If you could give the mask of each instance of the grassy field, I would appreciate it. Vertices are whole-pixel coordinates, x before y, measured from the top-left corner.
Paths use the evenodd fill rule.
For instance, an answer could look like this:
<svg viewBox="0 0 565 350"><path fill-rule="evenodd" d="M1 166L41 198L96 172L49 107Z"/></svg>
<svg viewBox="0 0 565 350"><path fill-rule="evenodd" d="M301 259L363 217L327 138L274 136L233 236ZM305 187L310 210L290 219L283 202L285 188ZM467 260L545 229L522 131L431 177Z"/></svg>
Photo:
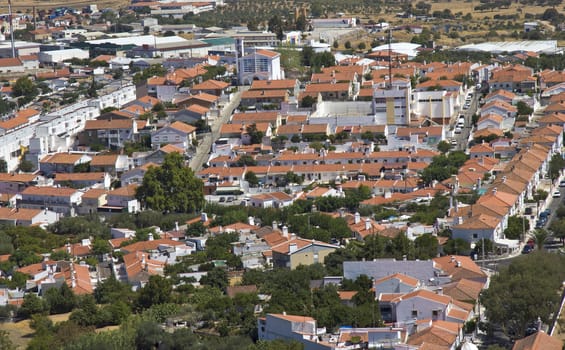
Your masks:
<svg viewBox="0 0 565 350"><path fill-rule="evenodd" d="M15 323L0 323L0 330L4 330L8 332L12 341L17 347L17 349L25 349L28 343L33 335L34 331L30 327L30 320L25 320ZM61 322L68 320L70 313L54 315L48 316L54 323Z"/></svg>

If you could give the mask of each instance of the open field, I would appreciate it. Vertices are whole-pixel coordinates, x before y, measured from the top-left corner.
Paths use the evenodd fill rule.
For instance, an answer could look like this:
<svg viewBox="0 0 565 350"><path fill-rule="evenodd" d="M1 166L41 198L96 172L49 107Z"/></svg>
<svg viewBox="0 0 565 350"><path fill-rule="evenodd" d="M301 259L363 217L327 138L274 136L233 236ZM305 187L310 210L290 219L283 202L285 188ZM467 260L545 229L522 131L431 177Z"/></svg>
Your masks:
<svg viewBox="0 0 565 350"><path fill-rule="evenodd" d="M21 349L25 349L32 336L34 332L30 327L30 320L26 320L15 323L0 323L0 330L4 330L8 332L12 341L16 346L18 350ZM61 322L68 320L70 313L54 315L48 316L54 323Z"/></svg>

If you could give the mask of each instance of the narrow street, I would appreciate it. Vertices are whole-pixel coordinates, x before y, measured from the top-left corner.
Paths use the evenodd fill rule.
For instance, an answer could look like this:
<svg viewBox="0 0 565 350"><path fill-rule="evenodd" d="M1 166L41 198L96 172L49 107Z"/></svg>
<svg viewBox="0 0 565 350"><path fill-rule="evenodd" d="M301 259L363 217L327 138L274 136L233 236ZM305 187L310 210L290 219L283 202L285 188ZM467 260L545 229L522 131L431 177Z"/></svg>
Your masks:
<svg viewBox="0 0 565 350"><path fill-rule="evenodd" d="M195 154L188 165L196 172L202 169L203 165L208 158L212 145L219 137L221 125L228 123L230 117L233 112L239 105L241 98L241 91L234 94L230 102L224 106L220 113L219 117L215 120L211 126L211 132L206 134L201 141L200 141Z"/></svg>

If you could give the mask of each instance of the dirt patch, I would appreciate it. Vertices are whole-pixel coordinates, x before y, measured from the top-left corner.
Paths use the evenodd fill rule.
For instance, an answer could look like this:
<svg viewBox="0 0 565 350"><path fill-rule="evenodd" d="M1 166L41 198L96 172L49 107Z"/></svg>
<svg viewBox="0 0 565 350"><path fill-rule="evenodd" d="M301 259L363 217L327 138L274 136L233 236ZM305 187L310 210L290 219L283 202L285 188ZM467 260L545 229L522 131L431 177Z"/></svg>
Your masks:
<svg viewBox="0 0 565 350"><path fill-rule="evenodd" d="M27 346L33 335L34 331L30 326L30 320L22 320L24 321L14 322L0 323L0 330L7 331L10 337L11 341L15 344L17 349L25 349ZM66 314L53 315L47 316L55 323L62 322L69 319L70 313L64 313Z"/></svg>

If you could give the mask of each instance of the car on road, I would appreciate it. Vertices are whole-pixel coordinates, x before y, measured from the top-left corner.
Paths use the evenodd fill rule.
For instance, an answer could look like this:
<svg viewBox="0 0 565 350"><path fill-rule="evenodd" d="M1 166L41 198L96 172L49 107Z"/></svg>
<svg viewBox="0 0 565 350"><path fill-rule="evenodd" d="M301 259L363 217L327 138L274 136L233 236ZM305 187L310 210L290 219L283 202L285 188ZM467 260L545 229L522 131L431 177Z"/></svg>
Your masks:
<svg viewBox="0 0 565 350"><path fill-rule="evenodd" d="M457 126L454 130L454 134L461 134L462 132L462 128L458 127Z"/></svg>
<svg viewBox="0 0 565 350"><path fill-rule="evenodd" d="M559 187L565 187L565 180L562 180L561 182L560 180Z"/></svg>
<svg viewBox="0 0 565 350"><path fill-rule="evenodd" d="M552 197L555 198L559 198L561 197L561 193L560 190L556 189L558 190L556 190L552 193Z"/></svg>
<svg viewBox="0 0 565 350"><path fill-rule="evenodd" d="M451 140L450 142L452 146L457 146L458 143L456 139L451 139Z"/></svg>

